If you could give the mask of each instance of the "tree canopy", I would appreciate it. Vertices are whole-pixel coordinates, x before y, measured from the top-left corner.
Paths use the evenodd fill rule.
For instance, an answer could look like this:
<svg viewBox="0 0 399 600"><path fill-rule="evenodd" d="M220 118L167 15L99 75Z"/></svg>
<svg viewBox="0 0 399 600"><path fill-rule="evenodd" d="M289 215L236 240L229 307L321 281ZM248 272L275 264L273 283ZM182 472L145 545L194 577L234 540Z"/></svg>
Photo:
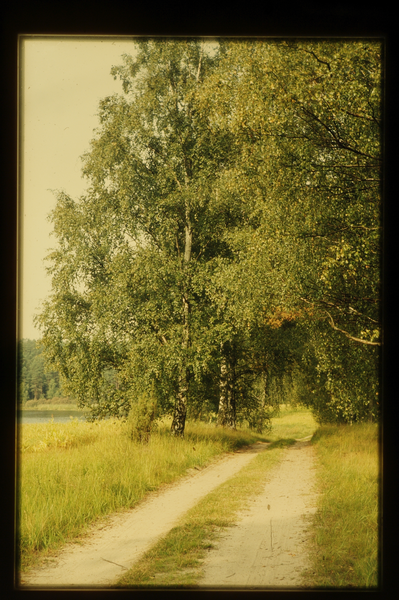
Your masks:
<svg viewBox="0 0 399 600"><path fill-rule="evenodd" d="M260 428L278 388L312 406L319 419L350 421L378 416L378 374L381 337L380 297L382 45L377 41L294 41L222 40L213 45L196 39L138 39L136 56L123 56L123 64L112 69L112 75L121 80L123 93L102 99L99 108L99 127L83 160L83 173L89 184L86 194L76 200L61 192L51 216L58 245L47 257L54 288L37 320L43 332L43 342L49 366L60 373L66 390L91 409L92 418L127 414L137 398L146 392L155 395L161 412L172 415L172 434L183 435L186 416L218 411L218 423L232 428L243 419Z"/></svg>

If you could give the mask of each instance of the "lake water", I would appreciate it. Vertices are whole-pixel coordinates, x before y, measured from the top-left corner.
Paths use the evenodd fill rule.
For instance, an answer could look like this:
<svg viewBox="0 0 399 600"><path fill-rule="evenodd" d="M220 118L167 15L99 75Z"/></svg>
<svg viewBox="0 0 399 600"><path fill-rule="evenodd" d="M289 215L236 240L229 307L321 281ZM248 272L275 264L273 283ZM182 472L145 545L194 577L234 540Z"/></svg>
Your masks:
<svg viewBox="0 0 399 600"><path fill-rule="evenodd" d="M60 410L56 411L46 410L25 410L18 413L18 423L45 423L51 421L52 417L53 417L54 422L67 422L71 420L71 417L84 421L85 419L85 413L78 410Z"/></svg>

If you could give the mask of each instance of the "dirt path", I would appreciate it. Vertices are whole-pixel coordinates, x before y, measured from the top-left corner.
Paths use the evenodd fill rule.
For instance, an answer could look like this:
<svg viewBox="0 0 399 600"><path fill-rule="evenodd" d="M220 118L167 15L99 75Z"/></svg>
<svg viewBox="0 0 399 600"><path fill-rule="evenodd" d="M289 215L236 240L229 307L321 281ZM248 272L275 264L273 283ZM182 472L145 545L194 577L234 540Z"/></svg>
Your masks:
<svg viewBox="0 0 399 600"><path fill-rule="evenodd" d="M240 513L238 525L224 533L217 546L208 556L205 565L205 575L198 585L208 587L246 587L297 586L301 584L300 571L307 566L306 543L306 524L303 517L315 511L314 474L314 456L312 448L308 442L299 441L285 453L283 460L270 473L263 492L255 498L250 508ZM167 534L184 513L215 488L234 475L264 449L267 444L257 443L222 459L200 471L192 470L188 476L158 493L153 493L136 508L112 516L105 525L93 527L90 536L82 541L68 544L58 555L52 564L34 570L21 578L20 587L49 589L58 588L94 588L110 586L146 552L161 537Z"/></svg>
<svg viewBox="0 0 399 600"><path fill-rule="evenodd" d="M152 494L136 508L113 516L102 528L94 527L89 538L80 543L70 543L60 553L52 565L39 568L21 577L20 587L67 588L103 587L112 584L162 536L166 534L177 522L182 515L216 487L234 475L260 452L265 448L266 444L258 443L228 456L200 471L192 470L191 474L165 490Z"/></svg>
<svg viewBox="0 0 399 600"><path fill-rule="evenodd" d="M307 530L306 516L314 512L316 503L315 482L314 451L309 442L299 441L287 451L284 458L271 473L263 492L254 501L250 509L242 512L238 525L225 533L215 548L211 550L204 565L205 576L198 585L215 588L226 587L296 587L301 585L301 571L308 566L308 559L306 550Z"/></svg>

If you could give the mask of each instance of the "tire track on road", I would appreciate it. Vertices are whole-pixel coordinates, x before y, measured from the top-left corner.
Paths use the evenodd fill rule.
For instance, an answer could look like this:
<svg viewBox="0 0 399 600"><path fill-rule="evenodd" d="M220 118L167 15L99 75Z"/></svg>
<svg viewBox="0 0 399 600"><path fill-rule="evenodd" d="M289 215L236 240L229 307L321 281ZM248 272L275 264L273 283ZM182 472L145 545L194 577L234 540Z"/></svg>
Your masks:
<svg viewBox="0 0 399 600"><path fill-rule="evenodd" d="M54 564L36 569L22 576L19 587L24 588L82 588L107 587L119 578L126 569L130 569L134 563L177 523L181 516L215 488L233 476L253 459L257 453L265 449L268 444L259 442L227 456L194 474L183 478L166 489L153 493L135 508L112 516L105 527L93 527L91 536L80 543L70 543L57 555Z"/></svg>
<svg viewBox="0 0 399 600"><path fill-rule="evenodd" d="M221 537L215 548L211 550L203 566L205 576L199 581L198 586L216 589L225 587L238 588L297 587L302 583L301 572L308 567L307 538L308 540L306 517L312 515L316 510L317 495L315 489L316 482L314 449L309 442L299 441L288 450L283 459L270 474L262 493L255 498L250 509L241 511L237 526L226 531Z"/></svg>

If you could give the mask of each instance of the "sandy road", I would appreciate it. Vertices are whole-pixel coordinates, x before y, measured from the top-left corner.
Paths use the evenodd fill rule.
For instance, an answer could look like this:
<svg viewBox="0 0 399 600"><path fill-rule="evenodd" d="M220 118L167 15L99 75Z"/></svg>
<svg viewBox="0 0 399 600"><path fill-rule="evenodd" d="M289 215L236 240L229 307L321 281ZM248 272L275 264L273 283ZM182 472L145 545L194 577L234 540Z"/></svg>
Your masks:
<svg viewBox="0 0 399 600"><path fill-rule="evenodd" d="M265 444L257 443L228 456L200 471L193 470L191 474L165 490L152 494L136 508L113 516L104 528L93 527L92 534L81 543L70 543L59 554L53 564L33 570L22 577L19 586L22 588L31 587L46 589L59 588L84 588L105 587L111 585L128 569L161 537L167 534L184 513L215 488L234 475L265 448Z"/></svg>
<svg viewBox="0 0 399 600"><path fill-rule="evenodd" d="M256 497L248 510L241 512L238 525L226 531L215 548L211 550L204 565L205 575L199 585L214 588L283 587L301 587L301 572L309 565L306 545L307 537L307 526L306 517L316 511L314 451L309 442L298 442L287 451L284 458L271 473L262 493Z"/></svg>
<svg viewBox="0 0 399 600"><path fill-rule="evenodd" d="M297 442L294 446L286 450L282 461L270 472L263 492L254 499L251 506L239 514L238 525L224 532L215 549L211 550L204 565L205 577L199 582L200 587L288 587L301 585L300 571L307 566L305 515L311 514L315 509L313 449L308 442ZM35 569L21 578L19 588L62 589L108 588L152 546L178 522L182 515L201 499L248 464L259 452L265 449L265 444L257 443L222 459L200 471L196 471L164 490L152 494L134 509L112 516L105 526L92 528L91 535L80 543L69 543L58 555L52 564Z"/></svg>

